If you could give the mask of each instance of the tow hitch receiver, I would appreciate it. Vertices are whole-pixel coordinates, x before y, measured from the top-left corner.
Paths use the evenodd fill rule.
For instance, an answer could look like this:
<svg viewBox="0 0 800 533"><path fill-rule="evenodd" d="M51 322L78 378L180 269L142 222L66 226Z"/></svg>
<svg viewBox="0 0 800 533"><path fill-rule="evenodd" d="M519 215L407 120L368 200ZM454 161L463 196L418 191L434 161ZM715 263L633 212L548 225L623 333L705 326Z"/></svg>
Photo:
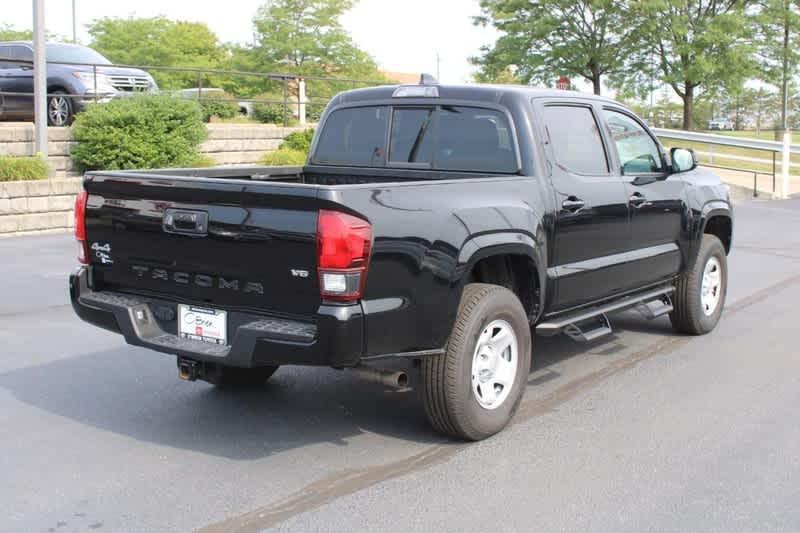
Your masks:
<svg viewBox="0 0 800 533"><path fill-rule="evenodd" d="M194 381L198 379L200 370L198 362L190 359L179 357L177 362L180 379L188 381Z"/></svg>

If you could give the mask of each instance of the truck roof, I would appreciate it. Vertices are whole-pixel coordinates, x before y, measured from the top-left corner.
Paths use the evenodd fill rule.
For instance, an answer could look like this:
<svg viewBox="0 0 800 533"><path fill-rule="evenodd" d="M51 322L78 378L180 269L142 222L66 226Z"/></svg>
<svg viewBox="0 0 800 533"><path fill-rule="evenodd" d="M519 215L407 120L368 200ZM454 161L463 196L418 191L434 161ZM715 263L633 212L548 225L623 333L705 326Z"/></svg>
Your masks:
<svg viewBox="0 0 800 533"><path fill-rule="evenodd" d="M438 88L440 99L451 99L496 102L505 96L514 95L528 98L545 97L551 97L558 98L571 97L594 100L598 100L609 103L615 102L612 99L587 93L555 89L537 88L520 85L476 84L453 84L441 85L425 84ZM389 100L398 88L416 86L407 84L394 84L349 90L338 95L338 103L352 103L364 101Z"/></svg>

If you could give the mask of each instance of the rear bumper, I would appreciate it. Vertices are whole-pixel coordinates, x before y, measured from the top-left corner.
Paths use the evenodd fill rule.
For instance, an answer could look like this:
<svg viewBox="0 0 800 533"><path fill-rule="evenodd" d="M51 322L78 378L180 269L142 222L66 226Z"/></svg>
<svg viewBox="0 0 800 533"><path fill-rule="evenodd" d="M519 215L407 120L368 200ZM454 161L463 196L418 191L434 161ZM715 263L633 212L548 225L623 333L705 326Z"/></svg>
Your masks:
<svg viewBox="0 0 800 533"><path fill-rule="evenodd" d="M90 268L80 267L70 278L70 292L73 309L81 319L102 328L122 334L127 343L195 360L239 367L249 367L286 364L344 367L354 366L359 363L363 349L364 335L364 317L361 305L321 305L312 320L306 322L233 311L228 314L229 346L222 346L181 338L177 335L176 310L177 302L107 291L93 291L90 287Z"/></svg>

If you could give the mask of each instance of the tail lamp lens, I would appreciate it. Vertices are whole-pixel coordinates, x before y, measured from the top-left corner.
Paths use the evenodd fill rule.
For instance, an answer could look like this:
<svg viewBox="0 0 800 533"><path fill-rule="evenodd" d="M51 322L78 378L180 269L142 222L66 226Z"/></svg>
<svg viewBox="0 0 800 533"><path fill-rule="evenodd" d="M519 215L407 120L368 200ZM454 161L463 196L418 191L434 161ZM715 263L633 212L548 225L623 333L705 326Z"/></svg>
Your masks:
<svg viewBox="0 0 800 533"><path fill-rule="evenodd" d="M81 264L89 265L89 257L86 233L86 207L88 199L88 193L82 190L76 197L74 209L74 225L75 237L78 243L78 259Z"/></svg>
<svg viewBox="0 0 800 533"><path fill-rule="evenodd" d="M366 278L372 243L372 227L367 221L345 213L327 210L321 210L319 214L317 233L318 237L318 264L321 294L326 299L341 301L354 301L361 298Z"/></svg>

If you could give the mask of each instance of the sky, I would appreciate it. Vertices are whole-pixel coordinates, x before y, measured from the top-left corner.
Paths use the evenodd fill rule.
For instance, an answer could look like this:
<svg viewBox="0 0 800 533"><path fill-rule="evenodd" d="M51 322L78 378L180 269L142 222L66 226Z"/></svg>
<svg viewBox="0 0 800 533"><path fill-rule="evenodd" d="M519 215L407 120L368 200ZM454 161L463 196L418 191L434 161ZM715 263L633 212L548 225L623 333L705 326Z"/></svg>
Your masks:
<svg viewBox="0 0 800 533"><path fill-rule="evenodd" d="M461 83L470 81L473 70L467 58L478 54L481 46L493 43L496 35L493 29L473 26L471 18L479 13L478 0L360 0L356 7L343 17L342 22L358 46L372 55L382 70L399 72L436 74L438 51L440 81L447 83ZM223 42L252 42L252 18L264 0L227 0L223 2L194 0L77 0L78 41L89 42L84 24L101 17L149 17L161 15L172 18L206 23ZM45 0L46 25L49 32L71 38L72 32L71 0ZM0 24L9 24L19 29L31 27L31 0L0 0Z"/></svg>

